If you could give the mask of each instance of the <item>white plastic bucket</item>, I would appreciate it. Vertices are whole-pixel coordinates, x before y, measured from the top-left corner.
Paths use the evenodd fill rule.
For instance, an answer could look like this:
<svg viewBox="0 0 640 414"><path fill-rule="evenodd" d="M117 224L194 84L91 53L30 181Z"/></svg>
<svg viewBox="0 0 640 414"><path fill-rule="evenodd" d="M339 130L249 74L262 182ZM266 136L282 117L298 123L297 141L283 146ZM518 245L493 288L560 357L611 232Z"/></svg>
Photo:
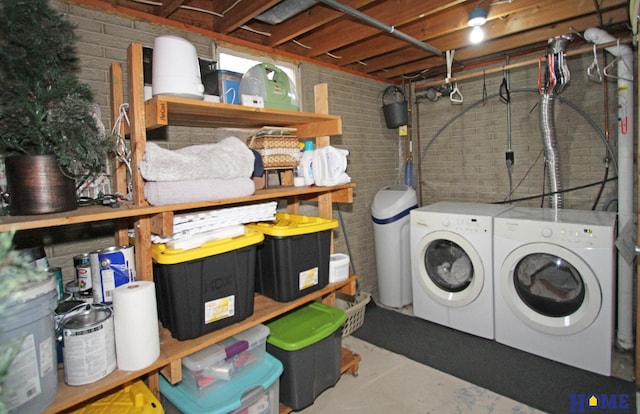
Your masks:
<svg viewBox="0 0 640 414"><path fill-rule="evenodd" d="M0 344L6 345L15 343L20 349L12 362L3 386L7 407L10 413L37 413L43 411L53 400L57 394L58 384L54 315L58 297L55 279L51 277L44 281L30 285L21 292L11 295L5 304L10 303L5 309L5 316L0 319Z"/></svg>
<svg viewBox="0 0 640 414"><path fill-rule="evenodd" d="M175 36L167 35L154 38L152 77L152 90L153 96L160 95L167 95L187 98L204 99L204 86L201 81L200 69L196 49L188 40Z"/></svg>

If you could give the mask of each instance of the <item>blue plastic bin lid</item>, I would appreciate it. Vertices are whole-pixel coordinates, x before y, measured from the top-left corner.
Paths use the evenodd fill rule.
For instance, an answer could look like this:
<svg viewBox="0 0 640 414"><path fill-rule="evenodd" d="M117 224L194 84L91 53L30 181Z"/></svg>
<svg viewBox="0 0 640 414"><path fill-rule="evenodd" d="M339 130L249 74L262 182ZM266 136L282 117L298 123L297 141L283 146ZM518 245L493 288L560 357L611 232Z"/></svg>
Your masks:
<svg viewBox="0 0 640 414"><path fill-rule="evenodd" d="M250 369L238 373L234 379L204 398L196 399L181 384L171 385L164 377L160 375L160 391L166 398L182 412L193 414L225 414L242 407L242 398L247 392L259 387L266 391L277 381L283 371L283 364L277 359L266 352L264 362Z"/></svg>

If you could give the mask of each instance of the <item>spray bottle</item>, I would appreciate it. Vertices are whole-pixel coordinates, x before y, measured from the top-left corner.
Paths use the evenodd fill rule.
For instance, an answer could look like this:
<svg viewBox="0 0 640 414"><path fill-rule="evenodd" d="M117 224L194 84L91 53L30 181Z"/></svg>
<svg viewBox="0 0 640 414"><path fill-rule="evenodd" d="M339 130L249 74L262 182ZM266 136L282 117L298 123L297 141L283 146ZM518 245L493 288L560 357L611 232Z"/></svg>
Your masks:
<svg viewBox="0 0 640 414"><path fill-rule="evenodd" d="M314 141L305 141L304 150L301 157L300 162L300 168L302 173L302 177L304 177L304 181L305 185L309 186L314 184L314 181L312 167L312 163L314 151Z"/></svg>

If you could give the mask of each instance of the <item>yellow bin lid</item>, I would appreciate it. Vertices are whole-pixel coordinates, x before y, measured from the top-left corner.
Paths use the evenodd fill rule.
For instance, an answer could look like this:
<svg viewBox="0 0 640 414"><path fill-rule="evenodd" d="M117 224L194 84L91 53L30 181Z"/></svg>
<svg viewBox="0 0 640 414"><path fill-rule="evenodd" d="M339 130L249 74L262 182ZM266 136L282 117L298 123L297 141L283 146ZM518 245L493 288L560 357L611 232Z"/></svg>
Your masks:
<svg viewBox="0 0 640 414"><path fill-rule="evenodd" d="M333 229L338 227L338 221L334 219L329 219L318 217L290 214L288 213L276 213L276 218L274 222L261 222L248 224L247 227L261 232L267 235L277 237L284 237L301 235Z"/></svg>
<svg viewBox="0 0 640 414"><path fill-rule="evenodd" d="M255 244L261 243L264 239L264 235L260 232L249 228L245 228L245 234L240 236L217 240L210 241L197 248L188 250L178 249L172 249L163 244L154 244L151 248L151 254L154 261L159 264L176 264L224 253L228 252Z"/></svg>

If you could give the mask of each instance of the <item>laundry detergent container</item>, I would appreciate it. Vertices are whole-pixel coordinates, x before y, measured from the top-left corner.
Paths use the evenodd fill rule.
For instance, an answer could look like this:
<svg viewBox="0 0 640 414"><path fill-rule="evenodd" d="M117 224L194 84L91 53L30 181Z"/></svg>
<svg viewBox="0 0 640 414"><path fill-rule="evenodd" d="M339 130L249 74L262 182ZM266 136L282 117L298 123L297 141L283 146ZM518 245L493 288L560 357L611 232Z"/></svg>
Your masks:
<svg viewBox="0 0 640 414"><path fill-rule="evenodd" d="M153 244L151 251L159 320L171 333L173 337L179 340L191 339L243 320L253 314L255 283L256 248L264 239L263 233L247 229L244 235L226 239L210 241L195 249L188 250L168 248L165 244Z"/></svg>
<svg viewBox="0 0 640 414"><path fill-rule="evenodd" d="M265 238L264 242L257 250L256 291L277 301L285 302L293 300L325 287L329 281L329 271L331 240L331 229L338 227L338 220L283 213L277 213L275 222L262 222L246 225L250 228L263 233Z"/></svg>
<svg viewBox="0 0 640 414"><path fill-rule="evenodd" d="M342 327L346 319L346 314L343 310L325 305L317 301L291 312L267 324L270 330L270 335L267 340L267 352L282 362L284 369L280 384L280 400L286 405L295 411L303 408L313 403L316 397L326 389L335 385L340 377L342 334Z"/></svg>
<svg viewBox="0 0 640 414"><path fill-rule="evenodd" d="M381 188L375 196L371 207L374 235L379 298L382 305L398 308L412 303L412 287L410 249L410 210L417 208L417 198L415 190L409 186L403 185L392 185Z"/></svg>

